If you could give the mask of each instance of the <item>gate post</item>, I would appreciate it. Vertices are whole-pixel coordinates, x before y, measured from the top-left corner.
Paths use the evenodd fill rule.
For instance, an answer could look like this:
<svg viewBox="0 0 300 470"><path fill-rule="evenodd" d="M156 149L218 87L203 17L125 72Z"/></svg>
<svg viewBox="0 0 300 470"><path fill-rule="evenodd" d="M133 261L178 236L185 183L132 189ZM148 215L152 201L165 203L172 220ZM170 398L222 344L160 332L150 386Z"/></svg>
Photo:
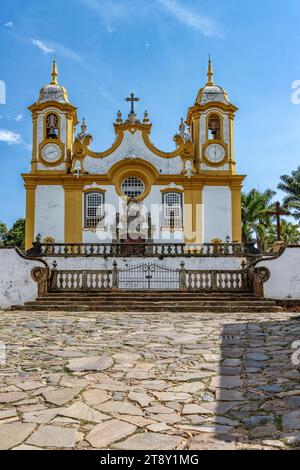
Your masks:
<svg viewBox="0 0 300 470"><path fill-rule="evenodd" d="M179 277L179 286L181 290L185 290L187 288L186 283L186 274L185 263L183 260L180 264Z"/></svg>
<svg viewBox="0 0 300 470"><path fill-rule="evenodd" d="M118 266L116 261L113 262L112 279L112 289L118 289Z"/></svg>

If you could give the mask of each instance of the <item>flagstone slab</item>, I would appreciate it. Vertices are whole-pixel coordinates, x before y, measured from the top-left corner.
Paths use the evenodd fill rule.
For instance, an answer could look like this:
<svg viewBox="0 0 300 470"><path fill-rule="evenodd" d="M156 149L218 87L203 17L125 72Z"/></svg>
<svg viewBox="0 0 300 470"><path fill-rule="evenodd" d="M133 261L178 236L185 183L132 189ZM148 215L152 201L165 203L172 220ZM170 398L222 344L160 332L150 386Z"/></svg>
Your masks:
<svg viewBox="0 0 300 470"><path fill-rule="evenodd" d="M47 392L43 392L43 395L46 401L55 405L60 406L65 404L76 397L81 391L83 387L78 387L70 388L64 387L66 388L61 388L54 390L49 391Z"/></svg>
<svg viewBox="0 0 300 470"><path fill-rule="evenodd" d="M163 434L157 433L149 432L147 433L143 433L137 434L131 437L126 440L113 445L113 449L124 450L173 450L181 444L182 438L179 436L171 436Z"/></svg>
<svg viewBox="0 0 300 470"><path fill-rule="evenodd" d="M83 397L88 404L91 405L97 405L105 402L109 400L111 398L110 397L106 391L104 391L96 389L93 389L86 391L83 393Z"/></svg>
<svg viewBox="0 0 300 470"><path fill-rule="evenodd" d="M105 413L116 413L132 415L138 416L142 416L143 414L142 410L138 407L129 402L121 401L114 401L112 400L110 401L102 404L95 407L96 409Z"/></svg>
<svg viewBox="0 0 300 470"><path fill-rule="evenodd" d="M186 415L205 414L211 414L212 412L206 408L197 404L185 404L182 410L182 415Z"/></svg>
<svg viewBox="0 0 300 470"><path fill-rule="evenodd" d="M68 366L69 370L74 371L93 371L91 370L100 371L105 370L111 368L114 362L112 358L108 356L105 355L101 356L95 356L83 357L69 360Z"/></svg>
<svg viewBox="0 0 300 470"><path fill-rule="evenodd" d="M35 432L32 435L26 442L26 444L32 445L45 448L54 448L61 449L70 448L74 447L77 437L77 431L74 429L66 428L59 426L50 425L46 425L41 427Z"/></svg>
<svg viewBox="0 0 300 470"><path fill-rule="evenodd" d="M155 400L155 399L156 398L152 397L146 393L130 392L128 396L129 399L138 403L143 407L147 407L151 402Z"/></svg>
<svg viewBox="0 0 300 470"><path fill-rule="evenodd" d="M169 402L176 401L180 402L181 401L185 401L191 399L191 395L187 393L179 392L153 392L153 394L157 399L158 400L164 402Z"/></svg>
<svg viewBox="0 0 300 470"><path fill-rule="evenodd" d="M12 403L20 401L26 398L27 398L27 394L22 392L3 392L5 393L0 393L0 403Z"/></svg>
<svg viewBox="0 0 300 470"><path fill-rule="evenodd" d="M116 441L120 440L133 433L137 430L136 426L126 422L114 419L95 426L90 433L86 436L86 440L90 443L92 447L99 449L103 449L110 445Z"/></svg>
<svg viewBox="0 0 300 470"><path fill-rule="evenodd" d="M77 401L67 408L63 409L59 412L60 415L72 418L89 422L98 423L102 423L105 419L109 419L109 416L102 413L90 407L83 402Z"/></svg>
<svg viewBox="0 0 300 470"><path fill-rule="evenodd" d="M7 450L12 448L22 443L34 430L36 426L33 424L17 422L16 423L0 424L0 450Z"/></svg>

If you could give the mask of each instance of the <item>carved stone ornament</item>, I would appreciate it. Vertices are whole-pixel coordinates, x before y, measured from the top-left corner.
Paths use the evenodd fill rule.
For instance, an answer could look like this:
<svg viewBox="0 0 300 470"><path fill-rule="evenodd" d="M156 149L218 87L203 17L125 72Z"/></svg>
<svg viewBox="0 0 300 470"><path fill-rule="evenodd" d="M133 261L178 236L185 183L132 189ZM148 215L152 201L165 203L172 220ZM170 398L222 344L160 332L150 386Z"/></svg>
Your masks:
<svg viewBox="0 0 300 470"><path fill-rule="evenodd" d="M39 283L46 282L48 279L49 281L49 273L47 268L39 267L34 267L31 272L31 276L34 282Z"/></svg>
<svg viewBox="0 0 300 470"><path fill-rule="evenodd" d="M249 274L251 275L252 279L254 279L261 282L262 283L266 283L270 278L270 272L268 268L264 267L257 267L259 268L250 269L250 273Z"/></svg>

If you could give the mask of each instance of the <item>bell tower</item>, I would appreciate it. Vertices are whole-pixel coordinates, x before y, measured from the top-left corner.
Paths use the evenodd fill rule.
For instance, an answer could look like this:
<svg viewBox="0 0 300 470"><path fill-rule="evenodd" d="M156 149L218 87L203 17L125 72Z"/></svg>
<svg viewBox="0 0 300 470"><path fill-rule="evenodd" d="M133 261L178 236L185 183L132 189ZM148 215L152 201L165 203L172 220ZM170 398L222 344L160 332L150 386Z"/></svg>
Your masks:
<svg viewBox="0 0 300 470"><path fill-rule="evenodd" d="M77 117L76 108L69 101L66 89L58 83L57 63L54 60L52 71L52 79L49 85L44 86L41 90L37 102L28 108L32 112L33 126L33 143L31 167L31 173L68 173L71 167L71 151L74 140L75 127L77 123Z"/></svg>
<svg viewBox="0 0 300 470"><path fill-rule="evenodd" d="M198 173L217 172L224 174L232 175L236 173L235 169L234 150L234 132L233 125L235 113L238 109L229 101L227 93L223 88L215 84L213 78L213 70L211 58L209 56L207 76L207 82L205 86L199 90L194 106L189 109L187 119L187 123L191 128L192 136L195 147L195 167Z"/></svg>

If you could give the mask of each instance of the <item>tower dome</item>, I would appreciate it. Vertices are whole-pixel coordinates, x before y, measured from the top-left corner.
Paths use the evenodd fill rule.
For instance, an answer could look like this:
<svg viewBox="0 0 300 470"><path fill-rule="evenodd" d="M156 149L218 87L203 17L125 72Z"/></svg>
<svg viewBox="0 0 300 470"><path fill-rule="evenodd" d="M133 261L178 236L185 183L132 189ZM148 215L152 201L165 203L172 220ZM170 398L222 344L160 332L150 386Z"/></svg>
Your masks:
<svg viewBox="0 0 300 470"><path fill-rule="evenodd" d="M208 78L207 84L199 90L195 103L196 104L202 105L213 102L220 102L226 104L230 104L227 93L223 88L215 84L213 80L213 72L211 59L209 56L208 70L207 74Z"/></svg>
<svg viewBox="0 0 300 470"><path fill-rule="evenodd" d="M45 103L43 102L53 101L65 104L69 103L68 95L66 89L58 83L57 78L57 66L55 61L53 61L52 76L52 81L41 89L37 103L40 104Z"/></svg>

